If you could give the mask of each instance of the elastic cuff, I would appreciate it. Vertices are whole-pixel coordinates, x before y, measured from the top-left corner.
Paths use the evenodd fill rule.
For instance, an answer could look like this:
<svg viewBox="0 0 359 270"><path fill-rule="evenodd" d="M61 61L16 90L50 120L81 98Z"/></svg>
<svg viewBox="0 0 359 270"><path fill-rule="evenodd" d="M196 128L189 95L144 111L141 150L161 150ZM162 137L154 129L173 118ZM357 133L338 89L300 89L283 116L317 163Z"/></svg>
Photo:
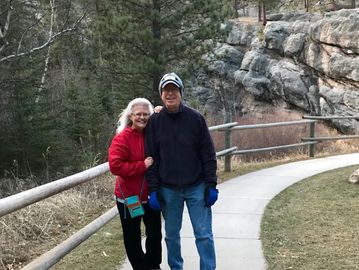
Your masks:
<svg viewBox="0 0 359 270"><path fill-rule="evenodd" d="M155 192L159 191L159 187L149 187L149 193Z"/></svg>
<svg viewBox="0 0 359 270"><path fill-rule="evenodd" d="M211 188L215 188L217 184L216 182L207 182L206 185L206 187Z"/></svg>

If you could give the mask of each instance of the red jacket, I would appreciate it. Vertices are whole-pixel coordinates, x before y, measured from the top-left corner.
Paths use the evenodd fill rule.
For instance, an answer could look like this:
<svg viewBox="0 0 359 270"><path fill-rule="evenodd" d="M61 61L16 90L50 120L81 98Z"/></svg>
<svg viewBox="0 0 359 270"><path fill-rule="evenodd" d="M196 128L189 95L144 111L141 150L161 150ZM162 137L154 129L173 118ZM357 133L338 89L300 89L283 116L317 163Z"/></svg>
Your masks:
<svg viewBox="0 0 359 270"><path fill-rule="evenodd" d="M142 183L144 180L141 201L147 201L148 195L148 188L147 181L145 181L144 176L146 169L144 161L144 134L130 127L127 127L113 138L109 151L108 157L110 170L116 176L115 193L116 197L123 199L122 191L126 197L134 195L140 195ZM121 193L119 185L121 186L122 192Z"/></svg>

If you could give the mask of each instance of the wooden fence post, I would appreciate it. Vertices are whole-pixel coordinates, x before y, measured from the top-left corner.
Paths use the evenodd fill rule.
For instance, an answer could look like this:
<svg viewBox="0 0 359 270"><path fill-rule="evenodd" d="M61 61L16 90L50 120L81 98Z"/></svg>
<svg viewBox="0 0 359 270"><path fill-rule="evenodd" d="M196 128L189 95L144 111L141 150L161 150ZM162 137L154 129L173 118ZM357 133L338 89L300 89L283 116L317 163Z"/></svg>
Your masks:
<svg viewBox="0 0 359 270"><path fill-rule="evenodd" d="M310 123L309 130L309 136L310 138L314 138L315 136L315 122L311 122L313 123ZM310 144L309 147L309 157L314 157L315 155L315 144Z"/></svg>
<svg viewBox="0 0 359 270"><path fill-rule="evenodd" d="M231 130L229 127L225 132L225 149L229 149L231 146ZM226 172L230 172L231 170L231 159L232 155L231 154L227 154L226 156L225 154L225 166L224 171Z"/></svg>

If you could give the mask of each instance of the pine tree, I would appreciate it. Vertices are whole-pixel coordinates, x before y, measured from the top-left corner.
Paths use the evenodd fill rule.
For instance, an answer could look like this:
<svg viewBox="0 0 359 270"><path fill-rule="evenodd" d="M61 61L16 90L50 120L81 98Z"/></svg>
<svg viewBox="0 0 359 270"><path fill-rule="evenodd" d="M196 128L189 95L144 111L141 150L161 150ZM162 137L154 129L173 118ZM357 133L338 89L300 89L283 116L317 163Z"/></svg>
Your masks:
<svg viewBox="0 0 359 270"><path fill-rule="evenodd" d="M97 15L96 22L93 26L93 32L99 54L99 58L103 68L109 70L120 91L126 98L144 96L155 102L159 102L157 87L162 73L174 70L183 72L186 68L195 66L196 62L207 48L203 45L212 43L203 41L212 39L214 45L216 40L220 35L220 25L223 21L224 16L223 11L224 5L223 1L214 0L176 1L172 0L134 1L121 0L119 1L104 1L97 4Z"/></svg>
<svg viewBox="0 0 359 270"><path fill-rule="evenodd" d="M53 2L37 0L7 0L0 3L0 126L1 130L0 139L1 146L0 163L1 174L12 166L14 159L24 174L39 174L43 171L69 174L87 162L78 158L85 152L90 154L90 160L102 153L104 158L118 115L132 98L143 96L150 99L155 104L160 103L157 88L162 72L175 71L185 75L198 64L201 55L221 38L220 25L224 20L225 6L230 0L203 0L185 1L163 0L88 0L57 0ZM73 26L84 13L88 14L86 19ZM54 40L48 41L51 33L60 33ZM7 13L11 16L8 21Z"/></svg>
<svg viewBox="0 0 359 270"><path fill-rule="evenodd" d="M44 180L48 180L50 167L55 166L54 171L64 165L68 159L63 159L70 153L65 151L68 140L62 136L61 127L58 120L61 109L61 103L60 98L63 91L56 87L57 82L66 80L61 72L57 72L52 56L56 56L55 50L60 36L65 38L69 25L73 26L73 20L82 16L76 13L73 17L71 2L64 0L52 2L44 1L15 1L7 0L0 4L0 63L1 113L0 124L1 130L0 143L7 147L1 147L0 160L0 166L1 174L10 168L15 161L19 169L19 173L25 176L34 174L38 175L45 171L47 176ZM52 31L49 30L49 21L51 17L56 19L53 23ZM57 37L51 40L51 33Z"/></svg>

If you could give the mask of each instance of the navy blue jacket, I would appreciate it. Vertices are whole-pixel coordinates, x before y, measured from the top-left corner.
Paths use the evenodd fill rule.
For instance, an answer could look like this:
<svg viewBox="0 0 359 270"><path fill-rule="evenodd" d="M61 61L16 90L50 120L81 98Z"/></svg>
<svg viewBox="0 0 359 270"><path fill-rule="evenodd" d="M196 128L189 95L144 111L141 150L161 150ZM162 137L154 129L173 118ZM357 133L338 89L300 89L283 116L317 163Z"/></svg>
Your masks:
<svg viewBox="0 0 359 270"><path fill-rule="evenodd" d="M204 118L198 111L181 104L178 113L170 113L165 107L158 113L154 113L149 120L146 128L145 139L145 154L154 158L154 164L150 166L146 173L146 177L151 191L157 190L160 186L164 186L178 189L196 185L202 182L209 183L214 186L217 182L216 172L217 168L216 156L212 139Z"/></svg>

